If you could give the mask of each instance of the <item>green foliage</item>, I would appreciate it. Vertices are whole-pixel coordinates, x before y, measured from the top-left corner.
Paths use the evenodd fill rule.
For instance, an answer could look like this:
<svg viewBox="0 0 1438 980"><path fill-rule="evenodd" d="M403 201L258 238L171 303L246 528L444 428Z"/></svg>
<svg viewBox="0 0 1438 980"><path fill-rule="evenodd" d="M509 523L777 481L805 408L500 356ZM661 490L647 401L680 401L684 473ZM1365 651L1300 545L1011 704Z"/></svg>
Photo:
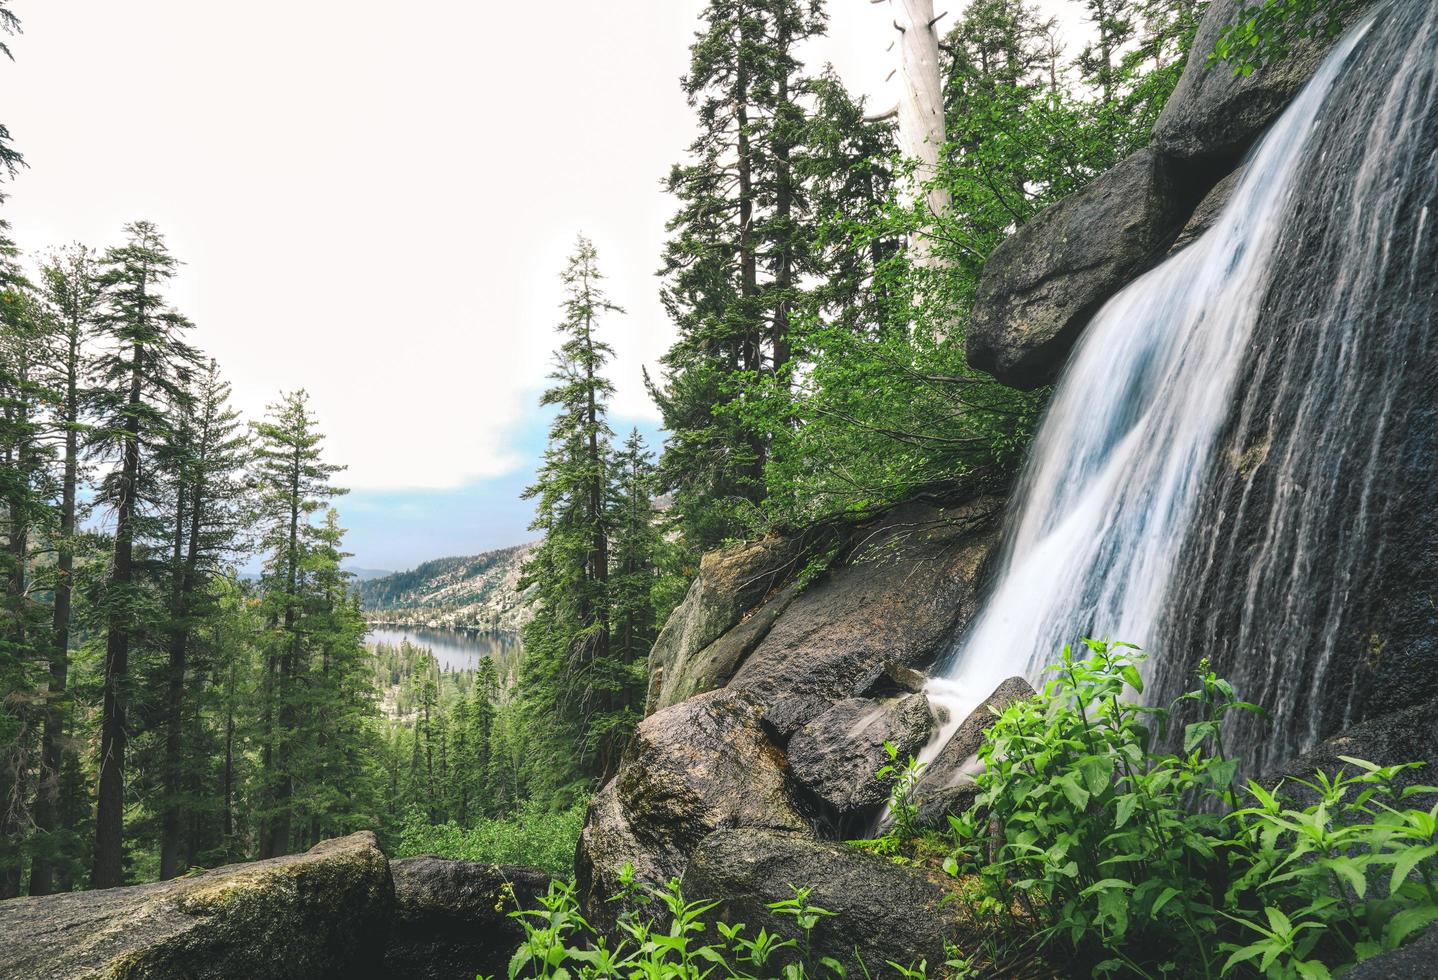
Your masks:
<svg viewBox="0 0 1438 980"><path fill-rule="evenodd" d="M588 803L581 801L563 810L554 811L537 802L528 802L506 817L478 819L466 827L456 822L431 823L428 814L417 808L411 809L393 836L392 853L396 858L428 854L454 859L497 864L527 865L539 868L558 878L570 879L574 871L574 855Z"/></svg>
<svg viewBox="0 0 1438 980"><path fill-rule="evenodd" d="M629 894L620 897L634 910L620 917L615 936L601 934L582 917L572 884L557 881L535 909L510 913L521 922L527 937L511 959L508 978L648 978L652 980L698 980L719 976L742 980L841 980L849 975L841 961L814 952L811 939L816 924L833 913L810 902L811 889L795 887L793 897L768 904L769 912L794 924L784 936L762 928L755 933L744 924L715 921L711 913L717 903L686 901L676 880L661 889L637 889L627 868ZM887 968L909 978L927 977L927 965L921 962L906 966L890 963ZM861 961L862 975L871 975ZM956 959L950 969L963 965Z"/></svg>
<svg viewBox="0 0 1438 980"><path fill-rule="evenodd" d="M981 751L980 794L973 810L952 820L957 849L946 865L950 873L976 876L985 886L973 905L1012 935L1036 937L1053 961L1077 964L1099 975L1318 977L1396 946L1438 915L1432 875L1438 870L1438 810L1405 810L1403 801L1432 787L1399 788L1394 778L1409 766L1381 767L1349 759L1352 769L1299 784L1313 799L1304 806L1251 781L1244 792L1254 805L1241 806L1236 784L1237 762L1223 753L1223 720L1229 712L1258 710L1236 698L1229 684L1202 667L1199 687L1170 708L1138 706L1123 699L1126 689L1142 691L1141 657L1124 644L1087 641L1091 657L1077 660L1067 651L1040 697L1013 704L997 718ZM1186 720L1175 753L1159 749L1180 717Z"/></svg>
<svg viewBox="0 0 1438 980"><path fill-rule="evenodd" d="M1337 36L1355 12L1367 5L1361 0L1262 0L1264 2L1242 6L1234 21L1220 32L1213 51L1207 55L1207 63L1211 68L1223 64L1229 65L1235 74L1246 75L1289 56L1295 44L1308 39L1330 39Z"/></svg>
<svg viewBox="0 0 1438 980"><path fill-rule="evenodd" d="M892 742L884 741L884 748L891 761L876 772L876 779L890 783L890 793L885 809L891 826L891 834L901 840L908 840L917 836L915 790L924 766L912 755L905 761L900 759L897 747Z"/></svg>

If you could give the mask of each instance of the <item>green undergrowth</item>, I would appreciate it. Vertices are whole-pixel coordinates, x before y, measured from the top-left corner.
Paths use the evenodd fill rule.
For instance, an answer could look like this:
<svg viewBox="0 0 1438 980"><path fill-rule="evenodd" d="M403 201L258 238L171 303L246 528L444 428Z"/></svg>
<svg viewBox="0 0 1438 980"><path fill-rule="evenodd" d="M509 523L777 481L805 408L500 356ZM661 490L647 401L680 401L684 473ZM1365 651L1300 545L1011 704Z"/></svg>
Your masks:
<svg viewBox="0 0 1438 980"><path fill-rule="evenodd" d="M539 868L558 878L569 879L573 876L576 845L583 826L587 804L582 800L567 809L555 812L533 803L526 804L509 817L481 820L468 827L454 823L430 824L422 810L411 810L399 829L391 852L398 858L429 854L447 858L496 864L526 865Z"/></svg>
<svg viewBox="0 0 1438 980"><path fill-rule="evenodd" d="M597 930L582 916L573 885L555 881L537 908L510 913L522 924L526 938L509 963L508 979L623 978L627 980L719 980L846 980L850 978L902 977L906 980L971 976L967 962L953 949L950 961L932 968L925 962L866 965L856 950L850 958L858 966L851 968L811 943L818 922L835 914L810 902L811 889L794 887L792 897L767 905L769 912L790 927L780 932L711 920L716 903L688 901L675 881L660 889L642 887L634 881L632 868L625 866L616 905L626 909L609 935Z"/></svg>
<svg viewBox="0 0 1438 980"><path fill-rule="evenodd" d="M1438 806L1415 808L1416 798L1438 788L1405 784L1417 764L1382 766L1347 757L1341 771L1271 787L1238 779L1239 765L1222 744L1223 720L1233 712L1258 712L1203 664L1194 690L1167 706L1146 706L1129 699L1142 692L1141 653L1125 644L1089 641L1086 659L1066 651L1042 692L999 713L985 737L975 805L940 832L917 827L914 791L922 766L894 751L878 777L891 783L889 834L852 845L918 871L950 874L961 933L943 963L863 964L856 952L812 947L814 926L832 913L811 904L807 888L768 908L791 928L780 934L712 920L715 903L689 900L673 881L664 889L644 889L626 868L621 915L617 930L604 934L583 917L572 885L558 881L538 909L516 912L527 936L511 964L509 977L659 979L921 977L1329 978L1405 942L1438 918Z"/></svg>
<svg viewBox="0 0 1438 980"><path fill-rule="evenodd" d="M1075 659L1067 648L1041 695L1010 706L995 719L982 749L977 802L968 812L951 818L943 869L964 882L956 891L976 928L964 945L982 975L1009 976L1035 969L1065 976L1326 978L1402 943L1438 917L1438 807L1413 809L1414 795L1438 792L1433 786L1402 786L1402 774L1418 764L1383 766L1345 757L1343 770L1271 789L1237 779L1238 764L1222 745L1223 718L1232 712L1261 710L1237 698L1229 684L1201 665L1197 688L1166 707L1141 706L1125 698L1142 690L1141 653L1125 644L1088 641L1088 659ZM920 766L895 760L882 774L893 782L890 835L860 846L899 862L932 866L940 843L935 834L912 831L911 790ZM1180 750L1165 752L1171 735Z"/></svg>

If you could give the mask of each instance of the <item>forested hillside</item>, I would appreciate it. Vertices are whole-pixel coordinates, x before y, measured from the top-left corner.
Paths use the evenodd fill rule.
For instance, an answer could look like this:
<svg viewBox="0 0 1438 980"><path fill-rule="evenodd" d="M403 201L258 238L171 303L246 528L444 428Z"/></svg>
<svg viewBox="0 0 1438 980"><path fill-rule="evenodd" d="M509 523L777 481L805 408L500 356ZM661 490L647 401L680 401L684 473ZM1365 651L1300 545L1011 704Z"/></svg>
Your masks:
<svg viewBox="0 0 1438 980"><path fill-rule="evenodd" d="M422 563L415 568L360 581L356 589L370 620L411 626L456 627L517 631L533 616L525 594L519 588L521 569L535 545L525 544L471 556L440 558Z"/></svg>

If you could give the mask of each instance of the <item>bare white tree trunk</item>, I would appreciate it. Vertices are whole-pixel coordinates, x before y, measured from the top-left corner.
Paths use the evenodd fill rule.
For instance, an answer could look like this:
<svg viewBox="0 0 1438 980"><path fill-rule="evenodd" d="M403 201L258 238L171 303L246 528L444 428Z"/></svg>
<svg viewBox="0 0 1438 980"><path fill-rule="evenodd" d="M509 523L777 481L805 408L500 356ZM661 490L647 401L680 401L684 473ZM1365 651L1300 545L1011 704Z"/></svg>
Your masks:
<svg viewBox="0 0 1438 980"><path fill-rule="evenodd" d="M900 146L905 155L918 161L920 180L932 179L937 170L940 150L945 140L944 106L939 57L939 41L936 23L941 15L935 16L933 0L889 0L898 37L895 45L899 53L899 97L897 110ZM928 192L926 202L931 214L940 216L949 206L949 195L943 189L935 188ZM928 251L921 242L915 244L926 257Z"/></svg>

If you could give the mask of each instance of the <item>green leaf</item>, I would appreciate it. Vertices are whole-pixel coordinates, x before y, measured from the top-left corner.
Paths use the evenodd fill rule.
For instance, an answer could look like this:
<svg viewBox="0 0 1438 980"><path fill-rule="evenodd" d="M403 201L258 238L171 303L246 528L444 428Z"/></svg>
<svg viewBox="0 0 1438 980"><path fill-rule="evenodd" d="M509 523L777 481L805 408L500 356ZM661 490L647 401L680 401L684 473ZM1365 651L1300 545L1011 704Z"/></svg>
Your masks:
<svg viewBox="0 0 1438 980"><path fill-rule="evenodd" d="M1131 817L1139 801L1138 797L1133 794L1127 794L1118 798L1114 825L1115 829L1122 828Z"/></svg>
<svg viewBox="0 0 1438 980"><path fill-rule="evenodd" d="M1077 809L1082 809L1086 807L1089 801L1090 795L1079 783L1078 776L1071 772L1065 774L1056 781L1061 790L1070 803Z"/></svg>
<svg viewBox="0 0 1438 980"><path fill-rule="evenodd" d="M1211 722L1198 722L1186 726L1183 746L1185 754L1191 752L1211 733L1213 726Z"/></svg>
<svg viewBox="0 0 1438 980"><path fill-rule="evenodd" d="M1431 845L1427 847L1415 847L1406 849L1398 854L1394 860L1394 867L1389 885L1390 893L1396 892L1413 871L1416 866L1422 861L1438 852L1438 846Z"/></svg>
<svg viewBox="0 0 1438 980"><path fill-rule="evenodd" d="M1110 784L1114 769L1114 760L1108 756L1094 756L1086 759L1080 763L1080 770L1089 793L1094 796L1101 794Z"/></svg>
<svg viewBox="0 0 1438 980"><path fill-rule="evenodd" d="M1387 949L1396 949L1414 932L1433 922L1438 920L1438 906L1428 905L1415 908L1404 909L1395 914L1389 921L1384 933L1384 943Z"/></svg>
<svg viewBox="0 0 1438 980"><path fill-rule="evenodd" d="M1162 908L1172 899L1180 894L1178 890L1172 887L1167 887L1162 891L1152 907L1150 914L1157 915Z"/></svg>

